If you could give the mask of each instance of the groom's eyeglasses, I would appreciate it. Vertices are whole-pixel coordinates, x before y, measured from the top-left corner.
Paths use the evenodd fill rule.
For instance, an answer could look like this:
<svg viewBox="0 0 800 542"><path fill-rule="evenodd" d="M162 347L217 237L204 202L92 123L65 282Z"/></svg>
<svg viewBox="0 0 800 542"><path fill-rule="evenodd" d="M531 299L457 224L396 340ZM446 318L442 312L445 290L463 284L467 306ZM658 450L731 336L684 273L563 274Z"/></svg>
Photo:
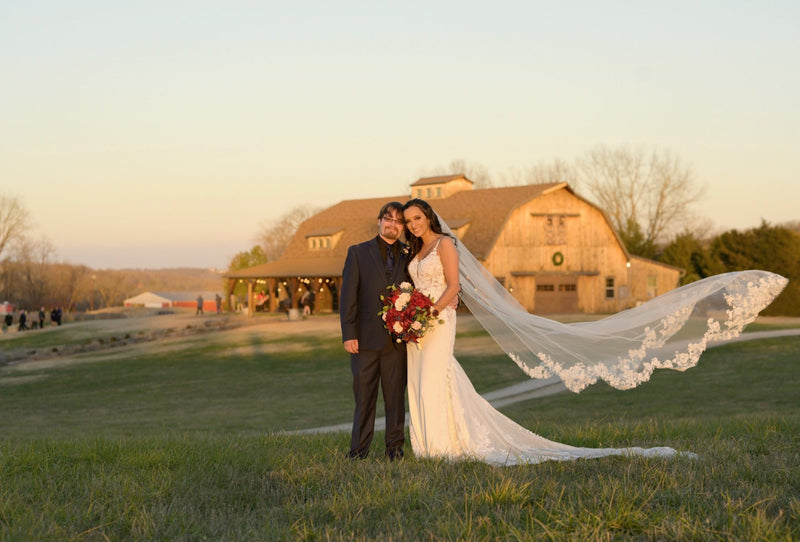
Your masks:
<svg viewBox="0 0 800 542"><path fill-rule="evenodd" d="M393 223L399 226L403 226L406 222L402 219L394 219L388 216L384 216L382 219L385 221L389 223Z"/></svg>

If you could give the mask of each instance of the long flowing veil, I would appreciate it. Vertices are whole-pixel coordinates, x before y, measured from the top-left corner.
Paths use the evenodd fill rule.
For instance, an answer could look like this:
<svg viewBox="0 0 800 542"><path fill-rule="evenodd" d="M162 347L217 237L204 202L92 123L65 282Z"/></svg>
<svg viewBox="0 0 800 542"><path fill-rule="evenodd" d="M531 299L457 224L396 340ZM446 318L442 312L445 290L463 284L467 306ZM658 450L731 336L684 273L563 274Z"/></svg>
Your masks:
<svg viewBox="0 0 800 542"><path fill-rule="evenodd" d="M668 368L682 371L695 366L709 342L736 337L767 306L777 297L788 282L786 278L770 272L756 270L728 273L706 278L671 291L643 304L596 321L565 324L528 313L461 243L457 242L462 301L512 360L530 377L540 379L558 376L569 390L578 392L601 379L616 389L630 389L648 380L656 368ZM439 216L444 231L452 235L452 231Z"/></svg>

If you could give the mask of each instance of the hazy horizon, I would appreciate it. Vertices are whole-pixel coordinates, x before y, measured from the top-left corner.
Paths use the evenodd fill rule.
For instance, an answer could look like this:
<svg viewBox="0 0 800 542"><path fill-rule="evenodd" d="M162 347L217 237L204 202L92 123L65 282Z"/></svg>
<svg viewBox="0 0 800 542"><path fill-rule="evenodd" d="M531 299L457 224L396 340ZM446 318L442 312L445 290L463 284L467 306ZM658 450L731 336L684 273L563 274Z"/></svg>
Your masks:
<svg viewBox="0 0 800 542"><path fill-rule="evenodd" d="M57 259L98 268L225 268L235 253L252 248L259 227L301 204L324 208L344 200L406 193L413 180L456 159L483 165L495 176L558 159L572 161L597 145L643 147L673 153L691 166L706 194L696 210L719 230L742 229L799 219L800 183L800 61L800 4L786 1L740 4L706 0L655 5L620 2L535 3L506 0L495 2L407 2L399 5L365 2L223 2L200 0L188 6L147 0L134 3L37 0L5 2L0 19L0 51L5 79L0 88L0 192L20 197L31 214L30 233L47 237L57 249Z"/></svg>

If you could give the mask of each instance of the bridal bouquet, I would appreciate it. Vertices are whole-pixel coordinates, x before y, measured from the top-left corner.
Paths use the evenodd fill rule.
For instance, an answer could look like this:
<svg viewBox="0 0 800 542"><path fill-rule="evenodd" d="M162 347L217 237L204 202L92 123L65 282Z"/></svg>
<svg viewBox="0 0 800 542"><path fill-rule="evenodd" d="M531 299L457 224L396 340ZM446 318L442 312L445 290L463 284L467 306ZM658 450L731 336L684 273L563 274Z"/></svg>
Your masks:
<svg viewBox="0 0 800 542"><path fill-rule="evenodd" d="M390 293L386 295L380 295L383 306L379 314L384 322L385 326L395 338L397 342L411 342L418 344L423 335L436 323L432 299L428 296L417 290L408 282L402 282L399 286L393 285L387 288Z"/></svg>

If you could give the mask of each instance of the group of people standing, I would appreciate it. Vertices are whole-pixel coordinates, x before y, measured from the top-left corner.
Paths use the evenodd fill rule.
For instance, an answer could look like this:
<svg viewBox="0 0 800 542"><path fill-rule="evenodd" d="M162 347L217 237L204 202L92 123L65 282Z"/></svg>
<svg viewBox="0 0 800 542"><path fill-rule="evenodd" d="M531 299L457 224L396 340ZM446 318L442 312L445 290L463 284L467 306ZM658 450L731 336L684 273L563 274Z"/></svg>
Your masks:
<svg viewBox="0 0 800 542"><path fill-rule="evenodd" d="M31 313L30 318L28 312L24 309L19 309L17 317L17 331L24 331L30 329L44 328L47 314L44 307L41 307L37 314ZM62 322L62 308L56 307L51 310L49 315L51 323L60 326ZM14 322L14 317L13 313L9 312L5 314L2 323L2 329L4 333L13 328Z"/></svg>

